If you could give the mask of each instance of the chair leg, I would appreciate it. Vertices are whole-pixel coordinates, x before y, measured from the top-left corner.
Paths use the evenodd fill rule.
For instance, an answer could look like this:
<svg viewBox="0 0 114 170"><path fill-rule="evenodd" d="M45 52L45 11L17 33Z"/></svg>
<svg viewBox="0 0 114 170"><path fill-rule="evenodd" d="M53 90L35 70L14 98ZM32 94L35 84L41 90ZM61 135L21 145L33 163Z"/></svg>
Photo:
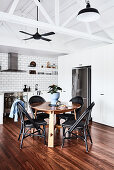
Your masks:
<svg viewBox="0 0 114 170"><path fill-rule="evenodd" d="M86 152L88 152L88 150L87 139L86 132L86 128L84 128L84 135L86 148Z"/></svg>
<svg viewBox="0 0 114 170"><path fill-rule="evenodd" d="M61 146L63 149L65 137L65 128L63 126L63 133L62 146Z"/></svg>
<svg viewBox="0 0 114 170"><path fill-rule="evenodd" d="M87 132L91 142L91 145L93 143L92 140L89 130L89 128L87 128Z"/></svg>
<svg viewBox="0 0 114 170"><path fill-rule="evenodd" d="M18 140L19 142L23 129L23 125L21 123L21 129L19 135Z"/></svg>
<svg viewBox="0 0 114 170"><path fill-rule="evenodd" d="M71 136L71 133L69 131L68 133L68 137L70 140Z"/></svg>
<svg viewBox="0 0 114 170"><path fill-rule="evenodd" d="M45 129L45 125L43 125L43 129L44 141L44 145L46 145L46 138Z"/></svg>
<svg viewBox="0 0 114 170"><path fill-rule="evenodd" d="M40 130L38 130L38 135L41 135Z"/></svg>
<svg viewBox="0 0 114 170"><path fill-rule="evenodd" d="M22 139L21 140L20 149L22 149L23 139L24 139L25 131L24 126L23 128Z"/></svg>

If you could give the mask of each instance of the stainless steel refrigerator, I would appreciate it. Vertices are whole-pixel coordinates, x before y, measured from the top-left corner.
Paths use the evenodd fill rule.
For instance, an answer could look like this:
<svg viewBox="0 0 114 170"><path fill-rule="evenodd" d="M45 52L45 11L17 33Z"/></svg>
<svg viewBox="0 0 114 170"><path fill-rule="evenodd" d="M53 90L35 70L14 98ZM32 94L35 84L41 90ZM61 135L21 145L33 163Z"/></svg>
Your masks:
<svg viewBox="0 0 114 170"><path fill-rule="evenodd" d="M72 97L79 96L81 96L82 97L84 101L84 105L82 111L83 111L90 105L91 101L91 66L86 66L82 67L76 67L72 69Z"/></svg>

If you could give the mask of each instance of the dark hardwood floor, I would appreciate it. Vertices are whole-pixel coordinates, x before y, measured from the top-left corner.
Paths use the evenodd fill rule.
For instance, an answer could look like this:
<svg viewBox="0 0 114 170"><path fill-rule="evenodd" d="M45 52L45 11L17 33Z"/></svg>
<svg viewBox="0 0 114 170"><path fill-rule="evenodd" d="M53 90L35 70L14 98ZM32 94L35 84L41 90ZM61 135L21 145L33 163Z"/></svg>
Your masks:
<svg viewBox="0 0 114 170"><path fill-rule="evenodd" d="M89 153L86 153L85 144L82 140L78 139L68 140L65 141L65 145L63 149L61 149L61 144L62 140L61 138L62 128L58 133L55 129L55 148L49 148L43 144L43 139L36 137L29 137L25 139L24 138L23 149L21 150L20 151L19 146L20 142L18 142L18 136L20 129L20 122L16 123L14 123L12 119L7 118L5 119L4 120L4 125L0 125L0 170L11 169L17 170L22 169L28 169L49 170L53 169L54 170L63 170L61 169L70 170L74 170L78 169L85 170L93 170L91 169L97 170L101 169L110 170L114 169L114 128L113 128L95 123L92 123L91 128L91 133L93 141L93 145L90 144L89 139L88 141L89 149Z"/></svg>

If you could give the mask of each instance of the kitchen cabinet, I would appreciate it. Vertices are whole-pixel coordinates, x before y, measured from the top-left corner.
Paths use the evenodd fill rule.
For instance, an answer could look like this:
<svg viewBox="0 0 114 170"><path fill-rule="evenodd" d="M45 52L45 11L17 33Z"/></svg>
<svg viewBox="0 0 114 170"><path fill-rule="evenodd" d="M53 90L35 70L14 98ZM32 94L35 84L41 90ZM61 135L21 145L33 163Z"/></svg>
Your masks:
<svg viewBox="0 0 114 170"><path fill-rule="evenodd" d="M100 123L107 125L113 126L114 128L114 106L112 98L113 98L114 94L113 88L114 86L114 80L113 75L114 71L113 62L112 63L113 59L111 55L107 56L106 54L102 54L101 56L95 56L92 63L92 97L95 102L95 106L92 113L93 120ZM108 60L107 58L108 56Z"/></svg>

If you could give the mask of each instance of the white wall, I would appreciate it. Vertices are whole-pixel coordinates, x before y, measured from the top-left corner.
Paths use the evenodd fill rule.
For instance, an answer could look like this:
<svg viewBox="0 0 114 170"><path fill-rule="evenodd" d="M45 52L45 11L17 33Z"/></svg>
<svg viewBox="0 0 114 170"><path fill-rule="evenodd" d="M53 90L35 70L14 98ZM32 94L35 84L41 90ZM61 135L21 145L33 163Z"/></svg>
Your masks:
<svg viewBox="0 0 114 170"><path fill-rule="evenodd" d="M69 100L72 96L71 97L72 87L72 67L92 65L91 66L92 72L92 101L95 101L95 106L92 113L92 117L94 121L108 125L113 126L114 128L114 106L113 102L114 94L114 51L114 45L110 45L106 46L97 48L80 51L77 51L76 53L66 56L59 57L58 62L58 83L66 92L66 94L64 98L65 101L69 101ZM100 94L105 94L103 95Z"/></svg>
<svg viewBox="0 0 114 170"><path fill-rule="evenodd" d="M34 91L35 89L35 84L38 84L39 90L47 91L49 85L56 84L58 83L58 76L53 74L55 74L55 70L57 73L57 69L50 68L46 68L48 60L49 61L51 65L52 64L58 65L58 57L45 57L35 56L19 55L18 58L18 69L27 71L25 72L0 72L0 90L1 92L14 91L23 91L24 86L25 84L31 87L31 90ZM8 54L4 53L0 53L0 65L2 70L4 70L8 68ZM36 63L36 67L34 68L27 67L29 66L31 61L35 61ZM45 75L39 75L38 72L51 73L54 75L49 75L43 74ZM38 74L29 74L29 70L36 70L36 73ZM40 68L43 64L44 68Z"/></svg>

